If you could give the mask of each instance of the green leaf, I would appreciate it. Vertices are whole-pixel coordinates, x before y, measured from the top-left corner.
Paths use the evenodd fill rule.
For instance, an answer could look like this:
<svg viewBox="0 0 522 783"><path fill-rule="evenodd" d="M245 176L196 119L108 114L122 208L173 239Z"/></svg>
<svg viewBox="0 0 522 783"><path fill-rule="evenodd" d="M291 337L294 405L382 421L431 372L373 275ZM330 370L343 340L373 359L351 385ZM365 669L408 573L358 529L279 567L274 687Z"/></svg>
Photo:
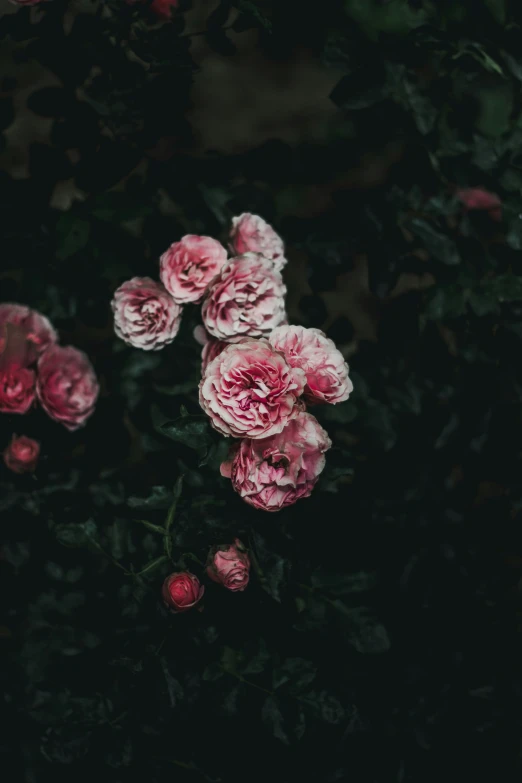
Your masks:
<svg viewBox="0 0 522 783"><path fill-rule="evenodd" d="M289 738L283 727L284 719L278 704L275 698L271 696L268 696L263 705L261 714L263 722L271 727L274 737L285 744L289 744L290 742Z"/></svg>
<svg viewBox="0 0 522 783"><path fill-rule="evenodd" d="M209 420L205 415L182 415L179 419L163 423L159 428L162 433L173 440L195 450L202 459L207 455L212 442Z"/></svg>
<svg viewBox="0 0 522 783"><path fill-rule="evenodd" d="M169 561L169 559L166 555L162 555L149 562L144 568L139 571L137 575L142 576L149 573L153 571L160 566L163 565Z"/></svg>
<svg viewBox="0 0 522 783"><path fill-rule="evenodd" d="M340 723L344 717L344 710L339 700L324 690L318 692L314 691L300 697L300 701L307 706L315 717L327 723L335 725Z"/></svg>
<svg viewBox="0 0 522 783"><path fill-rule="evenodd" d="M60 260L64 260L74 255L86 246L89 238L90 230L90 225L88 221L79 217L71 212L66 212L59 217L56 227L56 257Z"/></svg>
<svg viewBox="0 0 522 783"><path fill-rule="evenodd" d="M447 265L457 265L460 261L460 257L456 246L453 240L441 231L436 229L432 224L421 218L416 217L408 221L404 226L421 240L428 252L436 259Z"/></svg>
<svg viewBox="0 0 522 783"><path fill-rule="evenodd" d="M129 497L127 503L132 508L155 509L162 509L169 508L172 502L172 493L164 486L153 486L151 494L145 498L140 498L133 496Z"/></svg>
<svg viewBox="0 0 522 783"><path fill-rule="evenodd" d="M391 643L386 629L382 623L376 619L371 611L365 607L350 608L337 598L333 603L335 607L345 618L343 627L348 642L361 654L382 654L390 649Z"/></svg>

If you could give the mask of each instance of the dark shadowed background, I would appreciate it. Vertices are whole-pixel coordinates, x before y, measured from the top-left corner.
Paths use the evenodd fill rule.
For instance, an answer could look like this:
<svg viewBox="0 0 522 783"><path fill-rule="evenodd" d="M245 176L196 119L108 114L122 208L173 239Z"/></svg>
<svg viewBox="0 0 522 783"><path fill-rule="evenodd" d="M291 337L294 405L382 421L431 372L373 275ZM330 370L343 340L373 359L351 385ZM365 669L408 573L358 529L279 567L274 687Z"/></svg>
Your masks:
<svg viewBox="0 0 522 783"><path fill-rule="evenodd" d="M130 783L275 781L283 783L439 783L444 780L521 779L522 487L522 10L517 0L323 0L319 4L282 0L178 3L164 22L146 1L50 0L29 8L0 2L0 180L2 224L0 300L26 303L50 317L62 340L89 353L102 388L97 410L85 428L71 434L37 410L23 417L0 415L0 450L16 431L40 440L42 455L35 475L17 476L0 466L2 648L5 722L0 741L8 783ZM198 416L199 349L191 332L199 320L198 308L185 308L181 333L172 345L155 355L127 347L114 337L109 304L115 287L133 275L158 277L158 255L185 233L211 234L225 242L231 217L247 210L264 216L285 239L289 261L285 274L290 322L324 329L350 363L355 390L347 403L317 413L333 442L325 471L312 497L274 515L252 510L218 474L224 444ZM172 530L173 559L206 583L205 611L173 617L161 605L163 539L141 523L163 524L180 474L184 479ZM251 549L256 564L248 590L235 596L207 581L201 565L211 544L229 542L237 534ZM503 219L482 210L466 210L458 191L478 187L499 195ZM189 415L165 437L158 426L179 417L183 405Z"/></svg>

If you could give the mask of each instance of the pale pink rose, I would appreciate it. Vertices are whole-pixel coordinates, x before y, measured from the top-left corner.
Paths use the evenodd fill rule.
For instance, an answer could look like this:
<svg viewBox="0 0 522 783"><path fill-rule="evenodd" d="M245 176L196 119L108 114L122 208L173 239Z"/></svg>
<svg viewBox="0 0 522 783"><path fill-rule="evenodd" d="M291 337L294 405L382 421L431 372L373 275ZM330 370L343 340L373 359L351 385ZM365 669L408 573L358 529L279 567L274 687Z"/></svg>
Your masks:
<svg viewBox="0 0 522 783"><path fill-rule="evenodd" d="M271 437L258 440L246 438L234 447L228 460L221 465L221 472L223 476L231 478L234 489L248 503L256 508L268 511L277 511L296 502L300 498L309 497L325 464L325 452L332 446L328 435L313 415L301 411L281 432Z"/></svg>
<svg viewBox="0 0 522 783"><path fill-rule="evenodd" d="M266 221L259 216L248 213L244 213L232 219L232 227L230 235L231 247L236 254L242 254L248 252L254 252L259 253L273 262L275 268L280 272L287 262L284 253L284 245L282 239Z"/></svg>
<svg viewBox="0 0 522 783"><path fill-rule="evenodd" d="M353 389L353 385L348 375L348 366L342 354L335 346L334 342L330 339L319 329L285 325L274 329L270 336L269 341L275 349L283 353L288 363L293 367L300 367L306 375L306 384L304 396L307 403L331 403L335 404L346 400Z"/></svg>
<svg viewBox="0 0 522 783"><path fill-rule="evenodd" d="M160 277L164 286L178 304L194 303L201 300L213 278L217 275L227 260L227 252L218 241L210 237L195 235L186 235L178 242L173 243L160 259Z"/></svg>
<svg viewBox="0 0 522 783"><path fill-rule="evenodd" d="M49 416L56 421L63 423L66 428L72 431L83 425L94 411L99 391L99 387L94 370L86 354L71 346L62 347L56 345L49 348L43 353L38 362L37 395L42 406Z"/></svg>
<svg viewBox="0 0 522 783"><path fill-rule="evenodd" d="M204 592L204 588L195 575L189 572L175 572L166 578L162 587L162 594L165 605L174 613L182 613L197 605L202 599Z"/></svg>
<svg viewBox="0 0 522 783"><path fill-rule="evenodd" d="M228 342L238 342L243 336L256 337L266 336L286 318L284 300L286 289L281 276L274 268L270 261L255 253L247 253L230 260L211 284L202 308L202 316L205 327L210 334L218 339Z"/></svg>
<svg viewBox="0 0 522 783"><path fill-rule="evenodd" d="M12 440L3 453L4 461L7 467L12 471L19 474L34 471L38 460L40 449L39 443L32 439L26 436L19 436L13 435Z"/></svg>
<svg viewBox="0 0 522 783"><path fill-rule="evenodd" d="M502 203L500 197L496 194L490 192L482 188L470 188L466 189L461 189L457 191L457 196L463 204L469 210L478 210L487 211L492 220L499 222L502 220Z"/></svg>
<svg viewBox="0 0 522 783"><path fill-rule="evenodd" d="M306 379L302 370L290 367L281 353L275 351L266 340L246 340L242 343L228 345L206 368L199 386L200 405L210 417L214 428L223 434L238 437L263 438L281 431L292 417L296 416L300 408L298 399L302 393Z"/></svg>
<svg viewBox="0 0 522 783"><path fill-rule="evenodd" d="M0 360L0 412L4 413L19 414L23 414L27 412L32 405L35 399L35 373L31 369L14 364L2 368Z"/></svg>
<svg viewBox="0 0 522 783"><path fill-rule="evenodd" d="M179 331L182 309L172 298L161 284L147 277L136 277L124 283L116 290L111 305L114 315L114 329L118 337L134 347L153 351L161 349L173 341Z"/></svg>
<svg viewBox="0 0 522 783"><path fill-rule="evenodd" d="M24 305L13 303L1 303L0 308L0 354L5 351L8 325L16 328L11 331L18 331L27 341L24 360L25 365L31 364L49 345L57 342L57 334L49 320L41 314Z"/></svg>
<svg viewBox="0 0 522 783"><path fill-rule="evenodd" d="M222 585L230 591L243 591L249 583L250 559L245 548L239 539L236 538L233 544L227 545L223 545L216 547L211 550L207 559L207 575L215 582Z"/></svg>

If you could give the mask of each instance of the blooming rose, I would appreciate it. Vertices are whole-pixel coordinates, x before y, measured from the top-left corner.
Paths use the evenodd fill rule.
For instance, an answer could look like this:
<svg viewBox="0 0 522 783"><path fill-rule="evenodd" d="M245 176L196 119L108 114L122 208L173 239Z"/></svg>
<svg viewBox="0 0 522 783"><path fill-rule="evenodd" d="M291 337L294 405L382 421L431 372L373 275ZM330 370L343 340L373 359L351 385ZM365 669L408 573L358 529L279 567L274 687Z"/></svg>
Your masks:
<svg viewBox="0 0 522 783"><path fill-rule="evenodd" d="M204 588L200 583L196 576L189 572L175 572L166 578L163 584L162 590L162 594L165 605L175 613L185 612L199 603L204 593Z"/></svg>
<svg viewBox="0 0 522 783"><path fill-rule="evenodd" d="M244 213L232 219L232 227L230 235L231 245L236 254L242 254L248 252L256 252L273 262L275 268L280 272L286 264L283 241L270 225L260 216L248 213Z"/></svg>
<svg viewBox="0 0 522 783"><path fill-rule="evenodd" d="M229 345L214 359L207 366L199 386L200 405L210 417L214 427L223 434L238 437L263 438L280 432L299 410L298 399L304 389L305 377L302 369L290 367L283 356L264 340L246 340L242 343Z"/></svg>
<svg viewBox="0 0 522 783"><path fill-rule="evenodd" d="M61 347L56 345L49 348L43 353L38 362L37 395L42 406L51 418L64 424L66 428L72 431L83 425L94 411L99 391L99 387L94 370L86 354L71 346Z"/></svg>
<svg viewBox="0 0 522 783"><path fill-rule="evenodd" d="M282 352L290 366L302 368L306 376L306 385L304 395L305 400L309 403L338 403L346 400L353 389L353 385L348 375L348 366L343 356L332 341L320 329L285 325L274 329L270 336L269 341L275 349Z"/></svg>
<svg viewBox="0 0 522 783"><path fill-rule="evenodd" d="M127 343L135 347L145 350L159 350L174 340L179 330L182 309L172 298L161 284L147 277L135 277L120 286L115 293L111 305L114 315L114 328L117 335Z"/></svg>
<svg viewBox="0 0 522 783"><path fill-rule="evenodd" d="M218 241L210 237L194 235L185 235L179 242L173 243L160 259L160 278L165 287L177 303L182 304L200 301L212 280L224 265L227 258L227 252Z"/></svg>
<svg viewBox="0 0 522 783"><path fill-rule="evenodd" d="M13 435L12 440L3 453L4 461L7 467L11 470L16 473L32 472L35 468L38 460L40 449L39 443L32 439L26 436L19 436Z"/></svg>
<svg viewBox="0 0 522 783"><path fill-rule="evenodd" d="M35 374L33 370L15 364L4 368L1 366L2 362L0 360L0 412L5 413L12 413L23 414L27 412L33 403L35 398Z"/></svg>
<svg viewBox="0 0 522 783"><path fill-rule="evenodd" d="M12 327L11 336L17 333L19 337L23 336L28 343L24 346L25 354L23 361L25 365L32 363L49 345L57 341L57 335L51 323L46 317L24 305L3 302L0 306L0 354L5 351L6 346L8 325ZM19 347L16 352L19 353Z"/></svg>
<svg viewBox="0 0 522 783"><path fill-rule="evenodd" d="M502 220L501 200L498 195L489 192L482 188L469 188L457 190L457 196L463 204L469 210L480 210L487 211L492 220L499 222Z"/></svg>
<svg viewBox="0 0 522 783"><path fill-rule="evenodd" d="M284 299L286 292L280 273L276 271L270 261L255 253L247 253L230 260L223 268L220 273L212 282L202 307L202 318L207 331L216 338L229 342L238 342L243 336L260 337L268 334L285 319L285 310Z"/></svg>
<svg viewBox="0 0 522 783"><path fill-rule="evenodd" d="M294 503L299 499L309 496L325 464L325 452L332 446L328 435L313 415L301 411L285 428L282 432L267 438L256 440L246 438L234 447L228 460L221 464L221 475L231 478L234 489L245 501L256 508L268 511L277 511Z"/></svg>
<svg viewBox="0 0 522 783"><path fill-rule="evenodd" d="M250 561L249 557L244 547L239 539L235 539L234 543L228 546L224 545L213 548L210 552L207 561L207 574L214 581L222 585L226 588L232 591L243 591L246 587L249 581Z"/></svg>

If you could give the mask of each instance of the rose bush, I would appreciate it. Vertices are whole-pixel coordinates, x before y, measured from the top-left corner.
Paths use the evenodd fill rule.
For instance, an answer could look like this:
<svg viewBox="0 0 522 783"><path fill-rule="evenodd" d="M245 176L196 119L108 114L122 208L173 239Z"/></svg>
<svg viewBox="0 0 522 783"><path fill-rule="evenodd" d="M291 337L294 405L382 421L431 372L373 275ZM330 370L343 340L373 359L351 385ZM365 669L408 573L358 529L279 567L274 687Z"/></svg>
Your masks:
<svg viewBox="0 0 522 783"><path fill-rule="evenodd" d="M283 240L267 222L259 216L249 213L244 213L232 219L232 227L230 235L231 248L237 255L249 252L255 252L272 261L276 270L280 272L286 264Z"/></svg>
<svg viewBox="0 0 522 783"><path fill-rule="evenodd" d="M163 600L166 606L174 613L182 613L196 606L202 599L204 592L204 588L195 575L189 572L184 571L182 572L176 572L167 577L163 583L162 592Z"/></svg>
<svg viewBox="0 0 522 783"><path fill-rule="evenodd" d="M225 264L227 257L227 252L219 242L211 237L194 235L185 235L180 241L172 244L160 259L160 278L166 289L178 304L194 303L200 301L204 295L211 281Z"/></svg>
<svg viewBox="0 0 522 783"><path fill-rule="evenodd" d="M215 547L209 551L206 570L209 578L233 592L244 590L248 584L249 580L250 564L250 559L246 550L239 539L236 538L233 544Z"/></svg>
<svg viewBox="0 0 522 783"><path fill-rule="evenodd" d="M94 411L99 391L99 387L94 370L86 354L71 346L63 347L54 345L42 354L38 362L37 396L42 406L51 418L63 424L68 429L72 431L83 425Z"/></svg>
<svg viewBox="0 0 522 783"><path fill-rule="evenodd" d="M28 436L19 436L13 435L12 439L3 453L4 461L7 467L12 471L19 474L34 471L37 463L40 451L40 444Z"/></svg>
<svg viewBox="0 0 522 783"><path fill-rule="evenodd" d="M117 336L134 347L144 350L159 350L174 340L179 330L182 309L173 299L161 284L147 277L135 277L120 286L116 291L111 305L114 315L114 328Z"/></svg>

